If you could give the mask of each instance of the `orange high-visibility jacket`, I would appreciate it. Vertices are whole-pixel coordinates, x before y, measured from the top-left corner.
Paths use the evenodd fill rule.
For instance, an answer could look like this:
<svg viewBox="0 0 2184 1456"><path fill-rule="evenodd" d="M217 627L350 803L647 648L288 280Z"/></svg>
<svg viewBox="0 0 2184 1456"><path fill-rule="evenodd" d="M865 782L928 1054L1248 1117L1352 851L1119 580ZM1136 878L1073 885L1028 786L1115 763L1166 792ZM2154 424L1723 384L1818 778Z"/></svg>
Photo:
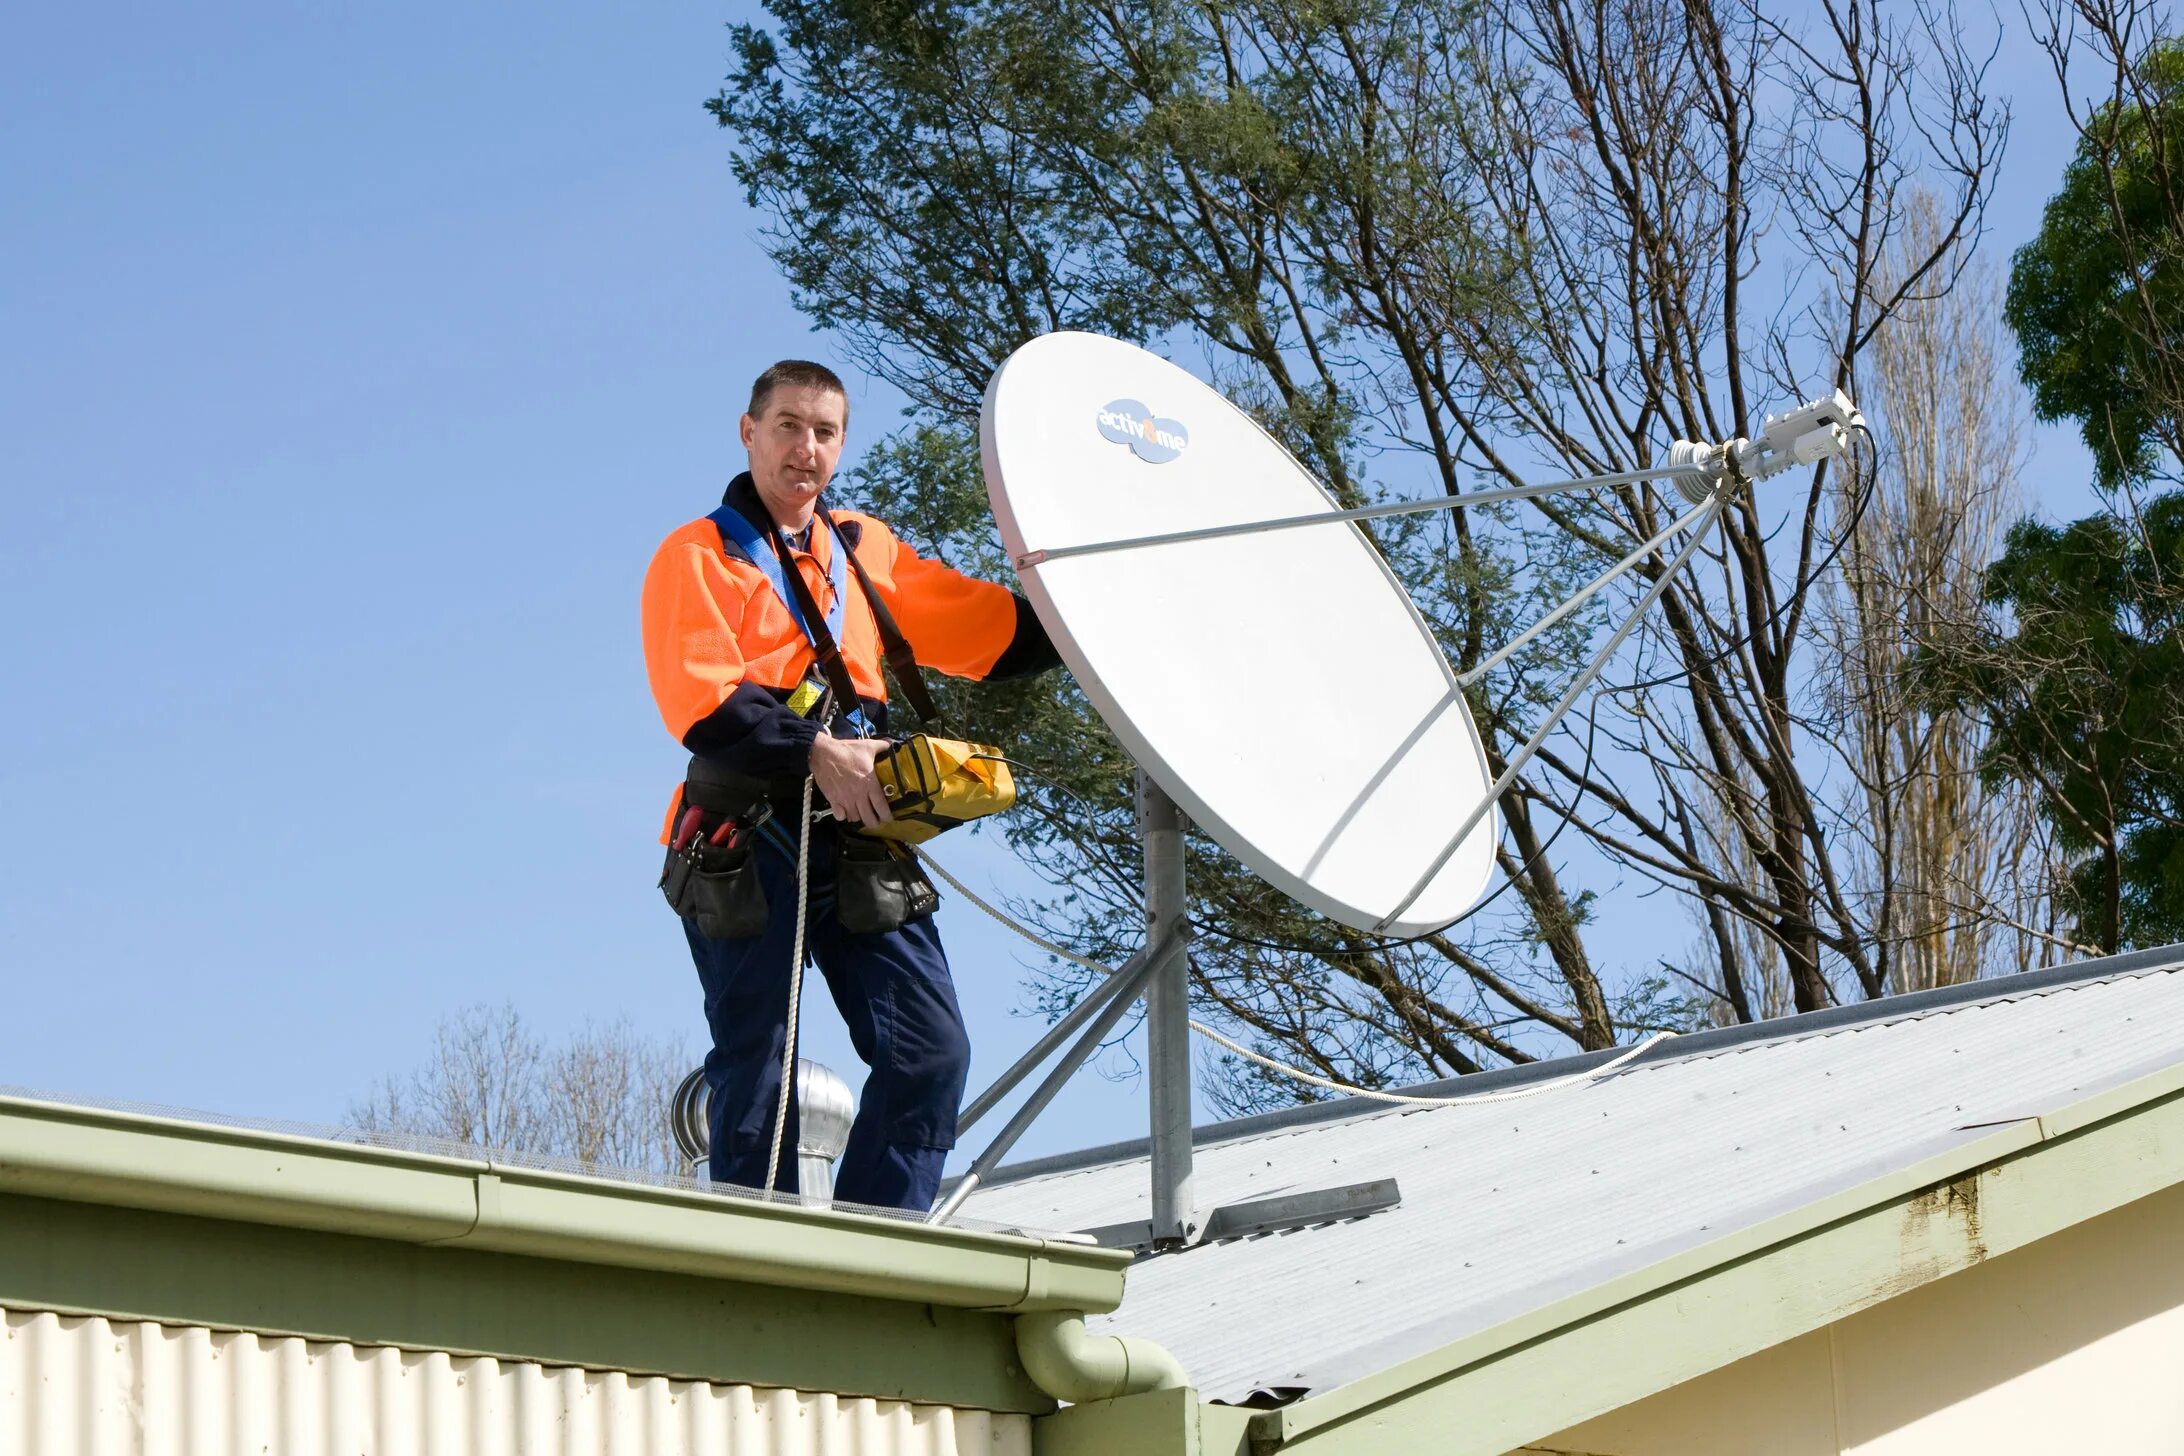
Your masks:
<svg viewBox="0 0 2184 1456"><path fill-rule="evenodd" d="M700 518L672 532L654 554L641 593L643 645L651 689L668 732L691 751L754 778L802 780L819 724L789 711L784 700L814 670L814 651L796 619L757 566L708 519ZM857 512L834 512L835 520L923 667L968 678L1011 677L1040 671L1059 662L1042 626L1021 596L920 556L875 518ZM848 573L839 650L875 732L884 731L886 693L878 628L855 574ZM822 613L832 612L831 534L816 520L805 544L791 558ZM776 530L747 473L732 482L724 499L767 534Z"/></svg>

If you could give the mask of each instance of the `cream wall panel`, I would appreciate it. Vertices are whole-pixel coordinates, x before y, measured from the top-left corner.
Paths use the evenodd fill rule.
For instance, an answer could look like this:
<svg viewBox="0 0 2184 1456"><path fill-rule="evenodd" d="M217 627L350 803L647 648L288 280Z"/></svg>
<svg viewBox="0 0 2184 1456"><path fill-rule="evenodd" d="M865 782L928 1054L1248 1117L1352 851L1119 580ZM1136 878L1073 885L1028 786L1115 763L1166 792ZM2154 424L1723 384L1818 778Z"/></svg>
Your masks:
<svg viewBox="0 0 2184 1456"><path fill-rule="evenodd" d="M2175 1187L2022 1248L1523 1448L1524 1452L1577 1456L1927 1456L1947 1452L2037 1456L2083 1451L2109 1456L2178 1456L2184 1445L2184 1259L2184 1187Z"/></svg>
<svg viewBox="0 0 2184 1456"><path fill-rule="evenodd" d="M1522 1449L1531 1456L1548 1453L1595 1456L1823 1456L1841 1456L1835 1428L1835 1393L1831 1379L1826 1330L1797 1338Z"/></svg>
<svg viewBox="0 0 2184 1456"><path fill-rule="evenodd" d="M1934 1452L2099 1452L2104 1456L2175 1456L2184 1444L2184 1265L2174 1254L2184 1243L2184 1188L2173 1188L1857 1315L1835 1328L1844 1444L1847 1456L1927 1456Z"/></svg>
<svg viewBox="0 0 2184 1456"><path fill-rule="evenodd" d="M1031 1456L1029 1417L795 1391L693 1382L421 1352L11 1310L0 1312L0 1456L457 1456Z"/></svg>

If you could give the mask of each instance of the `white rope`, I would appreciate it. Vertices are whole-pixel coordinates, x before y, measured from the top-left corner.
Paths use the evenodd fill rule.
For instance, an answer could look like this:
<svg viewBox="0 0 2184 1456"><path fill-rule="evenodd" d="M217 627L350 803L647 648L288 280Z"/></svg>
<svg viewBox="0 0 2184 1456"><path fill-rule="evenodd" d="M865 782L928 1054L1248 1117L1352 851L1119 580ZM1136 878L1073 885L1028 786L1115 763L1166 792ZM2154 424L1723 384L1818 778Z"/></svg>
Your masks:
<svg viewBox="0 0 2184 1456"><path fill-rule="evenodd" d="M1230 1051L1279 1074L1328 1090L1396 1104L1420 1106L1483 1105L1517 1100L1601 1079L1677 1033L1662 1031L1629 1048L1600 1066L1533 1086L1492 1094L1457 1093L1430 1097L1401 1094L1351 1085L1288 1065L1243 1046L1199 1021L1189 1020L1189 1029ZM920 861L979 909L1043 950L1086 969L1112 976L1114 970L1046 939L979 896L923 849L912 845Z"/></svg>
<svg viewBox="0 0 2184 1456"><path fill-rule="evenodd" d="M808 903L808 883L814 780L808 775L804 781L796 875L796 916L780 1086L763 1191L770 1195L774 1190L796 1067L799 1014Z"/></svg>

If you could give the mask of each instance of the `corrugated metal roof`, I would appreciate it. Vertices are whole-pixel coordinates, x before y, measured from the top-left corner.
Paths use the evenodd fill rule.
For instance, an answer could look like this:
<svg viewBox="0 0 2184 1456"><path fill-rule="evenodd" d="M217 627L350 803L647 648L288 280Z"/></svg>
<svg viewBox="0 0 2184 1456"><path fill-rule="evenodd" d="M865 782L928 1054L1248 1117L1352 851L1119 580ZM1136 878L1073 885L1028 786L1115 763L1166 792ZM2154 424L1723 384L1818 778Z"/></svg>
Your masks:
<svg viewBox="0 0 2184 1456"><path fill-rule="evenodd" d="M1400 1181L1402 1206L1352 1221L1228 1241L1143 1260L1130 1271L1124 1304L1099 1325L1162 1342L1178 1355L1208 1397L1235 1400L1257 1390L1324 1390L1965 1142L1996 1123L2037 1116L2184 1057L2184 950L2174 949L1677 1040L1598 1082L1511 1102L1416 1109L1352 1100L1201 1131L1193 1188L1199 1208L1385 1177ZM1143 1153L1132 1149L1027 1165L974 1196L968 1210L981 1219L1081 1229L1145 1217L1147 1174ZM1592 1058L1446 1085L1481 1089L1565 1073Z"/></svg>
<svg viewBox="0 0 2184 1456"><path fill-rule="evenodd" d="M803 1456L1030 1456L1029 1416L742 1385L683 1381L515 1361L0 1308L0 1451L98 1456L230 1456L251 1451L303 1456L425 1452L438 1456Z"/></svg>

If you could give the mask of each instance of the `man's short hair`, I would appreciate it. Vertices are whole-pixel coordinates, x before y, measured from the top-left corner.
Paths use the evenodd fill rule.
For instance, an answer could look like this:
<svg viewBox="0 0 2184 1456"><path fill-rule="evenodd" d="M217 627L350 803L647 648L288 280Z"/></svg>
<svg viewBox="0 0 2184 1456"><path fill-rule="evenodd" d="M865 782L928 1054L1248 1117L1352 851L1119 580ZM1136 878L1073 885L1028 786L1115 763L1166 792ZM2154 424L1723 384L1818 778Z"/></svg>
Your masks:
<svg viewBox="0 0 2184 1456"><path fill-rule="evenodd" d="M827 366L813 361L790 359L777 362L762 372L754 382L747 411L752 419L761 419L772 392L783 385L823 389L841 395L844 401L845 421L847 414L847 391L840 377Z"/></svg>

